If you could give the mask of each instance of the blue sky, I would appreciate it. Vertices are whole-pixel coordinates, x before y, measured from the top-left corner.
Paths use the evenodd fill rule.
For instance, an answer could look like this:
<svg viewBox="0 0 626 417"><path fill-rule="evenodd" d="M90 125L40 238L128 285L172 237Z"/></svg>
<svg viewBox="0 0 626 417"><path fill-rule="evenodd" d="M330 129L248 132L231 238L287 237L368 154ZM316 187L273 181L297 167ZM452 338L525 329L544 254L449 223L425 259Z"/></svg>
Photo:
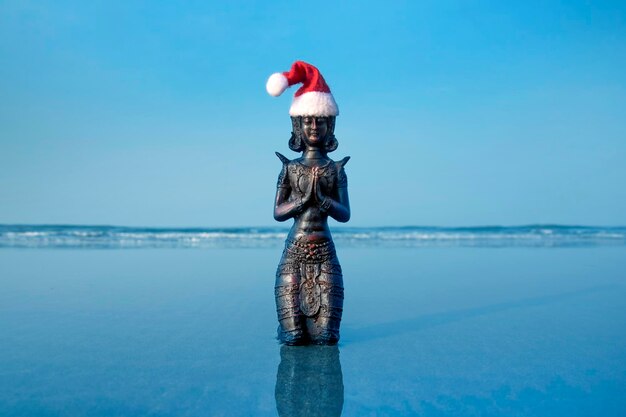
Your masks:
<svg viewBox="0 0 626 417"><path fill-rule="evenodd" d="M61 1L0 1L0 223L56 223L185 226L271 225L274 188L280 164L273 151L297 156L288 150L290 90L277 99L267 96L263 84L272 72L285 71L299 58L319 67L331 87L341 110L335 131L341 145L332 157L353 156L347 167L353 215L350 225L464 225L548 223L626 225L626 2L452 2L448 1L364 2L257 2Z"/></svg>

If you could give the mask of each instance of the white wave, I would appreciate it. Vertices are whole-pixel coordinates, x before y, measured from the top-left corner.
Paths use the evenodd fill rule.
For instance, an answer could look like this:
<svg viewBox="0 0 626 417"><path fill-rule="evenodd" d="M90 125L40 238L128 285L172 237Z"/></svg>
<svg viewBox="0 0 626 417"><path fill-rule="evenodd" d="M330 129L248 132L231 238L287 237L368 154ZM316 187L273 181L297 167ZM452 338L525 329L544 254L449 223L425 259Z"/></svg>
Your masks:
<svg viewBox="0 0 626 417"><path fill-rule="evenodd" d="M0 247L91 247L95 248L204 247L208 248L221 247L258 247L281 246L287 235L285 229L269 228L217 229L142 229L88 226L14 226L0 225ZM335 241L344 246L356 245L385 246L457 246L538 246L613 245L626 245L626 228L605 228L554 226L523 226L517 227L436 228L337 228L334 233Z"/></svg>

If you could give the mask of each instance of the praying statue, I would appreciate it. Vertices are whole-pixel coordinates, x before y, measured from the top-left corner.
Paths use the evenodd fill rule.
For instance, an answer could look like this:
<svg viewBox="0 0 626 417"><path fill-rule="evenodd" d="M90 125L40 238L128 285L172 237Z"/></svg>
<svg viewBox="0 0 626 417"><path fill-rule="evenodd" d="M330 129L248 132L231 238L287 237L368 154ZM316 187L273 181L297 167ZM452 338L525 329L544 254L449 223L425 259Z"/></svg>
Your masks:
<svg viewBox="0 0 626 417"><path fill-rule="evenodd" d="M327 154L337 149L338 143L334 133L338 108L327 84L317 68L302 61L296 61L288 72L276 73L270 76L266 85L268 93L277 97L294 84L303 83L296 92L290 110L292 133L288 145L292 151L301 153L300 157L291 160L276 152L283 165L278 179L274 209L274 218L281 222L293 218L294 222L288 235L276 275L275 294L278 319L278 340L285 345L333 345L338 343L344 295L342 270L338 260L328 223L328 216L340 222L347 222L350 218L350 210L345 169L349 156L337 162L329 158Z"/></svg>

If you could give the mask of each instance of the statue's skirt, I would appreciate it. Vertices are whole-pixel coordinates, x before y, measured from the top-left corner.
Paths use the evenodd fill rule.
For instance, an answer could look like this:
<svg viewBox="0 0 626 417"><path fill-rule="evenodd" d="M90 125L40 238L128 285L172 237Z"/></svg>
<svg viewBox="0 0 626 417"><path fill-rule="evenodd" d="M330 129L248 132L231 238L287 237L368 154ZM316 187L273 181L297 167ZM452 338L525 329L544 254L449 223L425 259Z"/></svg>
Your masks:
<svg viewBox="0 0 626 417"><path fill-rule="evenodd" d="M290 345L309 344L336 344L339 339L339 329L343 307L343 281L341 269L332 240L317 242L301 242L288 239L277 270L275 292L278 318L279 322L278 337L280 342Z"/></svg>

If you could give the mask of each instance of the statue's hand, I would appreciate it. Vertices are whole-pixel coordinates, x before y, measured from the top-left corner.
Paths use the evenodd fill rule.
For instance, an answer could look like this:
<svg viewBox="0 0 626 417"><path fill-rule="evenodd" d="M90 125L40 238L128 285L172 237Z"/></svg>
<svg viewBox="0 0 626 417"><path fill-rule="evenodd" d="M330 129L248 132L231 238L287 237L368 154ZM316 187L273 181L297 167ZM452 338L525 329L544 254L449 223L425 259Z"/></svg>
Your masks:
<svg viewBox="0 0 626 417"><path fill-rule="evenodd" d="M325 197L322 193L320 183L319 184L320 172L318 167L314 168L314 177L313 181L315 185L315 199L318 205L322 203L325 199Z"/></svg>
<svg viewBox="0 0 626 417"><path fill-rule="evenodd" d="M315 182L316 184L315 177L315 168L313 171L313 177L309 184L309 185L304 195L301 200L303 205L305 205L313 199L315 198L315 186L316 188Z"/></svg>
<svg viewBox="0 0 626 417"><path fill-rule="evenodd" d="M322 192L321 187L319 182L320 174L319 168L314 168L314 178L313 182L315 183L315 199L316 203L319 208L323 213L328 212L332 204L332 199L326 196Z"/></svg>

